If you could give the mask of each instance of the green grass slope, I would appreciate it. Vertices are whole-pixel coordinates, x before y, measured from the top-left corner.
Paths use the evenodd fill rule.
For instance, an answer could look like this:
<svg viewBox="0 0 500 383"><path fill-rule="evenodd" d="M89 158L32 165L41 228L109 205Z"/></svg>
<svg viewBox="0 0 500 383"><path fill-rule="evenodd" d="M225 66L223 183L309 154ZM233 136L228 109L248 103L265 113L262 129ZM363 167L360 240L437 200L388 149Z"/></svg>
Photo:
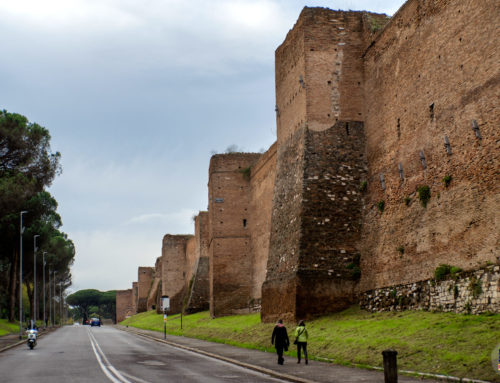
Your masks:
<svg viewBox="0 0 500 383"><path fill-rule="evenodd" d="M8 334L15 333L15 334L19 333L19 325L17 324L11 323L6 319L0 319L0 336L6 335Z"/></svg>
<svg viewBox="0 0 500 383"><path fill-rule="evenodd" d="M312 359L329 360L338 364L382 367L382 351L391 347L398 351L398 367L404 370L451 375L500 382L500 375L496 374L492 367L491 354L500 340L500 315L468 315L419 311L371 313L353 307L342 312L318 318L307 322L309 337L308 349ZM168 316L167 325L167 333L235 345L241 347L272 351L270 340L274 324L261 323L259 314L231 316L211 319L207 311L183 317L183 330L180 329L180 315ZM163 332L163 316L152 312L145 312L122 321L122 325ZM293 333L296 324L286 323L289 334ZM293 346L287 355L296 355Z"/></svg>

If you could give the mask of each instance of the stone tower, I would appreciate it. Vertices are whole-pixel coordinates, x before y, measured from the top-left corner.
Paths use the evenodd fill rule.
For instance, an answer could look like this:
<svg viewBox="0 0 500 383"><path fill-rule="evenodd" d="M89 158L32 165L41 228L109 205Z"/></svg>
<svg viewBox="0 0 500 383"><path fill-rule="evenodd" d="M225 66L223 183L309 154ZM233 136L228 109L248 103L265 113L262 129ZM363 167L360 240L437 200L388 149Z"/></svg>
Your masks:
<svg viewBox="0 0 500 383"><path fill-rule="evenodd" d="M323 8L304 8L295 26L288 34L284 42L276 51L276 104L278 141L276 178L273 203L271 232L267 274L262 290L262 320L271 321L279 317L294 319L341 309L353 302L359 273L359 254L357 248L360 237L363 204L359 189L366 176L365 142L363 126L363 51L365 47L363 37L363 13L334 11Z"/></svg>

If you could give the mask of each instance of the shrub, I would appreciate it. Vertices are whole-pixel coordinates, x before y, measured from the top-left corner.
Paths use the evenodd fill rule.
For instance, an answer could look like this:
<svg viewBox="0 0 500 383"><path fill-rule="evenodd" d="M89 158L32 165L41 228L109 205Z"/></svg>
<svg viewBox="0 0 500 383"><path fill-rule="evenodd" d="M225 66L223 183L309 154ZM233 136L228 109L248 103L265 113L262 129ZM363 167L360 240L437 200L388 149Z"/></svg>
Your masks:
<svg viewBox="0 0 500 383"><path fill-rule="evenodd" d="M452 180L452 176L450 175L445 175L447 176L443 177L442 181L446 189L449 186Z"/></svg>
<svg viewBox="0 0 500 383"><path fill-rule="evenodd" d="M404 198L405 205L408 206L409 206L410 202L411 202L411 198L407 196L407 197Z"/></svg>
<svg viewBox="0 0 500 383"><path fill-rule="evenodd" d="M450 274L451 266L446 264L440 264L435 270L434 275L436 280L439 281L443 280L446 276Z"/></svg>
<svg viewBox="0 0 500 383"><path fill-rule="evenodd" d="M404 246L398 246L396 250L402 255L404 254L405 250Z"/></svg>
<svg viewBox="0 0 500 383"><path fill-rule="evenodd" d="M422 185L417 188L417 191L419 199L423 207L426 207L428 202L430 199L431 195L430 191L430 187L427 185Z"/></svg>
<svg viewBox="0 0 500 383"><path fill-rule="evenodd" d="M382 200L377 203L377 207L380 212L383 213L385 206L385 202L386 201Z"/></svg>
<svg viewBox="0 0 500 383"><path fill-rule="evenodd" d="M445 264L440 264L435 270L434 274L436 281L440 281L444 279L449 275L455 277L456 274L462 271L462 269L458 267Z"/></svg>

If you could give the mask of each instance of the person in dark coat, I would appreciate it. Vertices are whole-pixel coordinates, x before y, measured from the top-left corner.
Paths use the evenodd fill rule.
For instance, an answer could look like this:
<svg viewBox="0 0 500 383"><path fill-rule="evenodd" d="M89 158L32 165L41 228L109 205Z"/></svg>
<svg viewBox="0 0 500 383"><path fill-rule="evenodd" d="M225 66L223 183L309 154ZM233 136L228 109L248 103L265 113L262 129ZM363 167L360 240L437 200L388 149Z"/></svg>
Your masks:
<svg viewBox="0 0 500 383"><path fill-rule="evenodd" d="M278 364L283 365L284 361L283 354L284 351L288 351L289 343L289 339L286 328L283 324L283 320L279 319L274 329L272 334L271 343L275 346L278 357Z"/></svg>

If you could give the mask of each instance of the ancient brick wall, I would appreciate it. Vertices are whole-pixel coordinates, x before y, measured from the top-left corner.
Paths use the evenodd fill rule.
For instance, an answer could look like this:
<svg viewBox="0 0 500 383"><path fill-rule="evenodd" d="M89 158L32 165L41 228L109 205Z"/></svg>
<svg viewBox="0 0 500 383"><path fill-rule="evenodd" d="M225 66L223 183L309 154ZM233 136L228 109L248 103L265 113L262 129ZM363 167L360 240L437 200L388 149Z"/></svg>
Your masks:
<svg viewBox="0 0 500 383"><path fill-rule="evenodd" d="M168 234L163 237L162 256L162 295L170 297L170 313L180 313L187 292L185 280L186 274L185 270L186 264L186 248L187 242L193 237L190 235L172 235Z"/></svg>
<svg viewBox="0 0 500 383"><path fill-rule="evenodd" d="M247 225L251 238L251 253L253 258L252 267L252 281L253 283L251 296L256 305L260 305L262 289L262 285L266 277L271 227L272 204L276 171L276 154L277 144L275 143L265 152L251 168L250 178L251 188L250 213Z"/></svg>
<svg viewBox="0 0 500 383"><path fill-rule="evenodd" d="M210 310L212 316L228 315L251 304L252 278L252 258L250 250L250 236L247 225L250 214L249 209L251 196L250 178L248 174L250 168L260 156L260 154L250 153L233 153L216 155L211 158L209 170L209 259Z"/></svg>
<svg viewBox="0 0 500 383"><path fill-rule="evenodd" d="M137 311L138 313L142 312L147 311L147 302L150 290L152 285L154 272L154 268L150 267L139 267L138 270L137 295Z"/></svg>
<svg viewBox="0 0 500 383"><path fill-rule="evenodd" d="M138 295L138 289L137 282L133 282L132 285L132 315L134 315L137 313Z"/></svg>
<svg viewBox="0 0 500 383"><path fill-rule="evenodd" d="M133 300L132 288L127 290L116 290L116 319L117 323L119 323L128 317L135 314L133 307L132 298Z"/></svg>
<svg viewBox="0 0 500 383"><path fill-rule="evenodd" d="M476 269L487 262L499 262L499 184L500 142L499 137L500 109L500 52L497 39L491 37L500 35L500 20L496 2L448 1L426 1L410 0L402 7L365 53L365 125L369 171L366 214L361 252L361 291L429 279L439 264L446 263L468 270ZM430 200L424 209L416 192L418 186L429 186ZM376 206L379 201L385 201L385 210L381 214ZM452 178L448 188L442 180L447 176ZM478 138L473 128L475 123L482 138ZM382 174L384 178L385 190L380 181Z"/></svg>
<svg viewBox="0 0 500 383"><path fill-rule="evenodd" d="M161 273L162 267L161 265L162 257L158 257L156 260L154 270L153 279L150 291L148 296L147 303L147 310L156 310L160 313L160 307L159 309L160 304L161 292Z"/></svg>
<svg viewBox="0 0 500 383"><path fill-rule="evenodd" d="M193 268L193 275L188 281L189 298L186 307L186 312L191 313L207 310L209 309L209 255L208 251L209 239L209 230L208 223L209 221L208 212L199 212L195 219L195 251L197 255L196 261Z"/></svg>
<svg viewBox="0 0 500 383"><path fill-rule="evenodd" d="M362 13L337 12L320 8L304 8L296 25L276 52L276 67L285 72L291 62L298 61L283 53L290 51L305 57L304 74L306 96L306 119L300 127L291 127L278 123L278 152L272 216L271 239L266 281L262 293L262 319L269 322L280 316L291 319L339 309L351 303L355 295L356 279L351 277L358 258L357 242L360 236L362 209L362 198L358 195L360 182L365 176L364 137L363 124L357 121L362 119L363 91L363 64L361 56L364 47ZM290 79L281 80L277 73L276 84L277 105L282 103L281 98L287 95ZM304 49L291 50L290 43ZM302 116L302 108L297 108L297 115ZM288 134L280 134L279 129L285 129Z"/></svg>

